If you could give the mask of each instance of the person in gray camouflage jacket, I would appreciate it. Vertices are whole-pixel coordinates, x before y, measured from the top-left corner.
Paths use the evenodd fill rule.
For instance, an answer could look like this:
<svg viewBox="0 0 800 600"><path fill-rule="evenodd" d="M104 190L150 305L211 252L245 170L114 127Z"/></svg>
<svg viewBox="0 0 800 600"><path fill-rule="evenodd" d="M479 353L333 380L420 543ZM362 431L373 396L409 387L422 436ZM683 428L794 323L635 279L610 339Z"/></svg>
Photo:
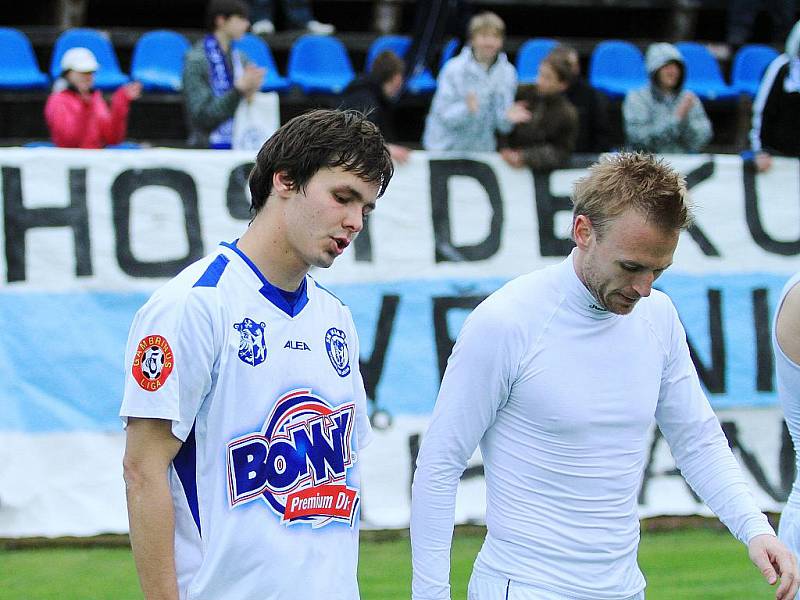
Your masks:
<svg viewBox="0 0 800 600"><path fill-rule="evenodd" d="M623 116L627 148L656 153L696 153L702 150L712 137L712 127L701 102L693 92L683 89L685 74L685 62L676 46L667 43L656 43L649 47L646 54L646 67L651 81L644 87L628 93L623 104Z"/></svg>

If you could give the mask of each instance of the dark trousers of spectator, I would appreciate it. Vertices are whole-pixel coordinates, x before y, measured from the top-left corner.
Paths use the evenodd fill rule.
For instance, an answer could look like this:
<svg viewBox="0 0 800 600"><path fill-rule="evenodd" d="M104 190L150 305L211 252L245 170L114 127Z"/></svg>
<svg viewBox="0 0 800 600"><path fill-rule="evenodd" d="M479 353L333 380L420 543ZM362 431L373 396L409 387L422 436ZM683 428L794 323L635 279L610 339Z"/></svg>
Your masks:
<svg viewBox="0 0 800 600"><path fill-rule="evenodd" d="M420 0L415 3L415 20L412 36L412 42L406 55L406 80L412 75L427 68L436 73L436 58L441 50L443 39L448 34L457 37L463 41L465 37L465 30L470 11L465 0Z"/></svg>
<svg viewBox="0 0 800 600"><path fill-rule="evenodd" d="M766 8L769 13L772 23L772 43L780 45L785 40L795 21L796 9L796 0L729 0L727 16L727 43L736 49L750 40L755 20L761 9Z"/></svg>
<svg viewBox="0 0 800 600"><path fill-rule="evenodd" d="M304 28L307 23L313 18L309 2L309 0L282 0L282 5L284 17L287 25L291 28ZM253 23L266 19L274 23L274 0L251 0L251 21Z"/></svg>

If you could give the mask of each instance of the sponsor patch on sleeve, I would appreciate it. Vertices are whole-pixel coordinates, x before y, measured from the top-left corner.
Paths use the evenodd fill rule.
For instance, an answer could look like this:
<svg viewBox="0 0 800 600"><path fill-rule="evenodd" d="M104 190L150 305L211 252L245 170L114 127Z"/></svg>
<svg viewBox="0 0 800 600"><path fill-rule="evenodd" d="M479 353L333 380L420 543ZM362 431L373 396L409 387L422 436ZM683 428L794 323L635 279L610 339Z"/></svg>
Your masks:
<svg viewBox="0 0 800 600"><path fill-rule="evenodd" d="M165 337L158 335L150 335L145 337L138 343L132 366L132 375L142 389L151 392L156 391L162 387L172 371L174 364L174 357L170 346Z"/></svg>

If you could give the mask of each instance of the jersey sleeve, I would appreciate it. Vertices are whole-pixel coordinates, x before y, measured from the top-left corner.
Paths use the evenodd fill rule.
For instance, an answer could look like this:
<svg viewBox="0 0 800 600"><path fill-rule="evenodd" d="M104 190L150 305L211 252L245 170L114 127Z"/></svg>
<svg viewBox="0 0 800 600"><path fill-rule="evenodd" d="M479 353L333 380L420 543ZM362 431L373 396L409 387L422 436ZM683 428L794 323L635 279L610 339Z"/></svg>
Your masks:
<svg viewBox="0 0 800 600"><path fill-rule="evenodd" d="M353 350L352 365L353 399L355 404L356 412L356 429L359 448L363 449L370 444L373 438L373 434L367 408L367 399L362 376L360 370L360 345L358 335L350 312L348 308L347 315L349 320Z"/></svg>
<svg viewBox="0 0 800 600"><path fill-rule="evenodd" d="M510 319L496 306L488 306L485 302L468 317L459 335L446 369L428 430L422 441L412 488L411 533L413 571L412 596L415 600L450 599L450 549L453 531L457 485L467 463L484 434L494 421L498 410L507 402L519 363L519 347L523 345Z"/></svg>
<svg viewBox="0 0 800 600"><path fill-rule="evenodd" d="M182 297L175 297L161 289L136 314L129 334L125 362L125 385L120 415L126 426L128 417L163 419L172 421L172 433L184 442L192 428L203 400L211 389L216 352L211 298L215 291L191 292Z"/></svg>
<svg viewBox="0 0 800 600"><path fill-rule="evenodd" d="M656 416L657 423L668 443L680 471L692 488L738 539L746 544L757 534L775 534L765 516L759 509L745 481L739 465L733 455L717 418L704 393L690 356L685 333L674 308L670 303L670 333L667 343L667 358L662 378Z"/></svg>

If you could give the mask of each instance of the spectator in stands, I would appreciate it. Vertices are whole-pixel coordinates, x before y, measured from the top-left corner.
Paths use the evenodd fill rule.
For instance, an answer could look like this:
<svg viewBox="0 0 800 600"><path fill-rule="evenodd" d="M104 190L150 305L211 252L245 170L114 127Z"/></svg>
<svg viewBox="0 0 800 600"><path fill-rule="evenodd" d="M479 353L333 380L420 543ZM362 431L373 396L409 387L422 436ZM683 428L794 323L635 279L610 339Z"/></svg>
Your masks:
<svg viewBox="0 0 800 600"><path fill-rule="evenodd" d="M776 46L785 40L795 20L796 10L796 0L729 0L727 12L727 26L726 41L730 47L732 56L738 48L750 41L757 15L764 8L768 9L772 27L772 41Z"/></svg>
<svg viewBox="0 0 800 600"><path fill-rule="evenodd" d="M771 154L800 157L800 20L793 27L786 41L785 52L774 59L764 74L753 106L752 127L750 134L751 149L759 171L767 171L771 165Z"/></svg>
<svg viewBox="0 0 800 600"><path fill-rule="evenodd" d="M711 124L700 101L695 94L683 88L685 65L679 50L670 43L656 43L649 47L646 54L646 66L651 82L643 88L628 93L623 104L623 116L627 145L633 149L657 153L697 153L710 141L712 134Z"/></svg>
<svg viewBox="0 0 800 600"><path fill-rule="evenodd" d="M122 142L126 135L130 103L141 96L142 86L137 81L127 84L117 89L112 96L110 109L100 91L94 89L95 74L99 65L93 53L85 47L75 47L66 51L61 60L61 77L54 86L54 90L47 100L45 108L45 118L54 143L59 147L97 149Z"/></svg>
<svg viewBox="0 0 800 600"><path fill-rule="evenodd" d="M387 142L387 146L394 161L401 164L408 160L410 151L407 147L394 143L398 140L394 123L394 104L403 87L405 64L394 52L386 50L378 54L370 67L369 74L357 78L343 91L340 109L355 109L365 113L370 121L378 126Z"/></svg>
<svg viewBox="0 0 800 600"><path fill-rule="evenodd" d="M574 149L578 131L578 115L575 108L564 95L574 76L572 65L565 53L556 48L540 62L536 85L520 85L515 98L524 103L532 115L531 120L515 125L507 139L501 138L501 155L506 162L516 168L526 166L535 170L552 170L566 165Z"/></svg>
<svg viewBox="0 0 800 600"><path fill-rule="evenodd" d="M283 11L287 28L292 29L306 30L312 34L327 35L335 33L335 27L331 24L319 22L313 18L312 12L309 0L282 0ZM252 11L253 21L252 31L256 34L271 34L275 32L274 5L274 0L249 0Z"/></svg>
<svg viewBox="0 0 800 600"><path fill-rule="evenodd" d="M515 124L530 120L531 115L522 102L513 102L517 84L516 70L502 51L505 29L503 21L495 13L485 12L475 16L470 20L469 33L470 42L459 55L447 62L439 75L437 87L425 125L422 144L426 150L496 151L495 130L507 134Z"/></svg>
<svg viewBox="0 0 800 600"><path fill-rule="evenodd" d="M597 153L606 151L611 148L611 133L609 123L608 103L605 96L590 85L586 79L582 77L580 69L579 55L573 47L560 43L551 53L555 56L563 55L571 66L572 74L571 82L565 93L566 97L576 109L578 117L578 131L574 151L580 153Z"/></svg>
<svg viewBox="0 0 800 600"><path fill-rule="evenodd" d="M248 99L260 89L265 73L264 69L247 62L246 57L232 47L232 43L243 36L249 28L249 9L243 0L211 0L207 6L206 17L210 32L187 53L183 75L183 94L189 130L189 143L190 147L226 149L231 148L234 114L241 98Z"/></svg>

